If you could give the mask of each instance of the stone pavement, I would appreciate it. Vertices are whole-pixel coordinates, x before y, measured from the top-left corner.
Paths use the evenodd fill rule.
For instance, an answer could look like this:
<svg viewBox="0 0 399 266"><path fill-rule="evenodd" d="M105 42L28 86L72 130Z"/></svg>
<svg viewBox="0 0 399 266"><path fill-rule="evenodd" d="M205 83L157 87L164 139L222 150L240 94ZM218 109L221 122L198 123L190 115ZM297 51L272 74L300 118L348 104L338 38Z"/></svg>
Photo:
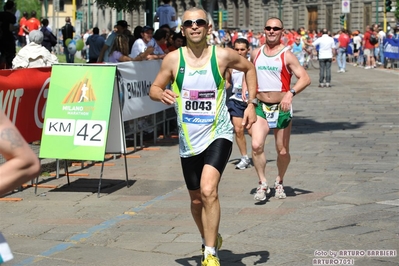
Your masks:
<svg viewBox="0 0 399 266"><path fill-rule="evenodd" d="M222 265L232 266L249 265L348 265L398 265L399 235L399 158L399 75L398 71L378 69L369 70L348 66L348 73L338 74L333 64L332 88L318 88L318 70L309 70L313 84L294 98L294 116L291 149L292 160L285 179L287 198L283 200L272 198L258 204L252 198L258 183L254 167L242 171L233 169L238 161L239 153L235 144L230 162L227 166L220 185L220 196L222 211L220 230L224 240L220 255ZM126 188L124 158L117 158L106 161L115 165L105 166L100 199L97 195L100 166L85 167L71 166L70 172L89 176L71 176L71 186L67 185L66 178L40 177L40 184L57 186L54 188L39 188L36 196L32 187L8 196L23 198L18 202L0 202L0 229L11 246L15 259L4 265L167 265L200 265L200 238L189 211L189 199L182 177L176 140L169 138L131 154L140 158L127 158L130 187ZM274 141L271 135L267 139L267 176L271 182L276 174Z"/></svg>

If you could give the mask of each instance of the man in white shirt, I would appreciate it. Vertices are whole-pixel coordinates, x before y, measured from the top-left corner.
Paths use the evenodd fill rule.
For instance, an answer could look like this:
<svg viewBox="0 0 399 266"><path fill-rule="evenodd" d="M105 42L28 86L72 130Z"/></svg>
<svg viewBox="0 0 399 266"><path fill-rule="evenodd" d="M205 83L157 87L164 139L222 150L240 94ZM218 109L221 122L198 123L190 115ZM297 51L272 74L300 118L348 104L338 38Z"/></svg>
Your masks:
<svg viewBox="0 0 399 266"><path fill-rule="evenodd" d="M380 29L379 33L378 31L379 45L379 58L381 65L384 65L385 58L384 57L384 42L383 44L385 37L386 39L386 33L382 30L384 29Z"/></svg>
<svg viewBox="0 0 399 266"><path fill-rule="evenodd" d="M148 25L143 27L141 34L142 38L136 40L133 45L131 49L131 53L130 53L129 57L134 58L138 57L136 56L141 56L149 46L156 48L156 42L153 38L154 28ZM161 59L161 56L156 54L152 54L145 57L146 58L141 58L142 60Z"/></svg>
<svg viewBox="0 0 399 266"><path fill-rule="evenodd" d="M323 36L319 38L309 45L315 46L319 46L319 51L318 55L320 68L319 77L319 87L330 87L331 77L331 65L333 56L335 52L335 46L334 39L328 35L328 30L323 28L322 32ZM326 82L324 86L324 81Z"/></svg>

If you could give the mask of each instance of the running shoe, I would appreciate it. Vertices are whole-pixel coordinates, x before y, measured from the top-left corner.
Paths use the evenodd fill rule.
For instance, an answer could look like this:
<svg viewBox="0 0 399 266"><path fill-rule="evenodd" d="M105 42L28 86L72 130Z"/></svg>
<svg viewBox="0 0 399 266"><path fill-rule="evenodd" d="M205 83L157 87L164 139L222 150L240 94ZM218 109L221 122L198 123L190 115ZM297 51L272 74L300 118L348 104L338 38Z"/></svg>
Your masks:
<svg viewBox="0 0 399 266"><path fill-rule="evenodd" d="M216 246L215 248L216 252L216 256L218 256L218 252L222 246L223 240L223 239L220 233L218 233L216 241ZM204 256L205 247L202 243L201 253L202 251L202 262L205 259Z"/></svg>
<svg viewBox="0 0 399 266"><path fill-rule="evenodd" d="M270 193L270 188L266 185L268 184L262 184L260 181L258 186L256 192L254 196L254 200L258 201L262 201L266 200L267 196L265 195Z"/></svg>
<svg viewBox="0 0 399 266"><path fill-rule="evenodd" d="M250 167L251 166L250 163L250 159L245 157L242 157L240 161L236 166L236 170L237 169L243 170Z"/></svg>
<svg viewBox="0 0 399 266"><path fill-rule="evenodd" d="M275 183L275 198L281 199L285 199L286 197L286 193L285 195L283 184L277 183L277 180Z"/></svg>
<svg viewBox="0 0 399 266"><path fill-rule="evenodd" d="M219 258L211 254L207 254L206 258L202 261L201 265L204 266L220 266Z"/></svg>

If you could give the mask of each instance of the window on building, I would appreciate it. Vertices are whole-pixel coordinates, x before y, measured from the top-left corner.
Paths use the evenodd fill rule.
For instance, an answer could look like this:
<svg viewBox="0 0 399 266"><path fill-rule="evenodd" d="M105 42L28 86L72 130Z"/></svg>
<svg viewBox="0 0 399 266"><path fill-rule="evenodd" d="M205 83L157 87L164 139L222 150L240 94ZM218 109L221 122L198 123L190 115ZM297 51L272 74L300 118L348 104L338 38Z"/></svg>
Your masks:
<svg viewBox="0 0 399 266"><path fill-rule="evenodd" d="M249 27L250 23L250 14L251 16L250 12L249 3L247 2L245 2L244 8L245 12L244 10L245 18L245 27Z"/></svg>
<svg viewBox="0 0 399 266"><path fill-rule="evenodd" d="M64 6L65 5L64 0L58 0L59 2L59 11L61 12L65 11Z"/></svg>
<svg viewBox="0 0 399 266"><path fill-rule="evenodd" d="M326 8L326 19L325 24L327 29L331 31L333 30L333 6L331 5L327 5Z"/></svg>
<svg viewBox="0 0 399 266"><path fill-rule="evenodd" d="M364 3L363 16L363 29L365 29L367 25L371 25L372 23L371 19L372 17L372 3Z"/></svg>
<svg viewBox="0 0 399 266"><path fill-rule="evenodd" d="M351 24L351 13L347 13L346 16L346 29L352 31L351 26L352 22Z"/></svg>
<svg viewBox="0 0 399 266"><path fill-rule="evenodd" d="M294 7L293 10L293 27L294 29L298 29L299 27L299 11L298 7Z"/></svg>
<svg viewBox="0 0 399 266"><path fill-rule="evenodd" d="M310 6L312 7L308 7L308 29L312 31L318 29L318 11L317 6Z"/></svg>

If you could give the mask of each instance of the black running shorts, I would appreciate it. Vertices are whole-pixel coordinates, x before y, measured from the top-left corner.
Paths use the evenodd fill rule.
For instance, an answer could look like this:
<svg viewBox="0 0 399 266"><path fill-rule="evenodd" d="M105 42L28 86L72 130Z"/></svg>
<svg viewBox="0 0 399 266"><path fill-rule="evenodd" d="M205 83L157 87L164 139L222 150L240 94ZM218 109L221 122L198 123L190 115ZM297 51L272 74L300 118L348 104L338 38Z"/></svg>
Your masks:
<svg viewBox="0 0 399 266"><path fill-rule="evenodd" d="M181 158L181 163L184 177L186 184L188 190L196 190L200 188L200 182L203 169L205 164L211 165L219 171L221 176L228 161L232 151L232 142L224 138L220 138L212 142L209 147L200 154L190 157L185 158Z"/></svg>

